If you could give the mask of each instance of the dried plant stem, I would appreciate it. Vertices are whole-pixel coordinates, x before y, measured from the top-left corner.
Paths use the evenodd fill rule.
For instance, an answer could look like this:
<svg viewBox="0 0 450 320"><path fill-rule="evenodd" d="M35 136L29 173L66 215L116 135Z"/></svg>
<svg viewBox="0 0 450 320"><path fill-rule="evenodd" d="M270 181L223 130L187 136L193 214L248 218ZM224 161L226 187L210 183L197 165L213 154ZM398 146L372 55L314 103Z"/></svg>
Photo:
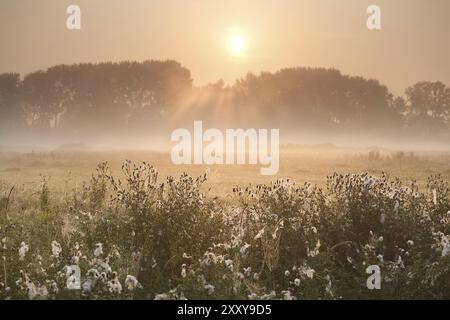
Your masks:
<svg viewBox="0 0 450 320"><path fill-rule="evenodd" d="M6 288L8 287L7 280L8 282L7 275L6 259L6 258L7 257L3 256L3 263L4 279L4 287Z"/></svg>

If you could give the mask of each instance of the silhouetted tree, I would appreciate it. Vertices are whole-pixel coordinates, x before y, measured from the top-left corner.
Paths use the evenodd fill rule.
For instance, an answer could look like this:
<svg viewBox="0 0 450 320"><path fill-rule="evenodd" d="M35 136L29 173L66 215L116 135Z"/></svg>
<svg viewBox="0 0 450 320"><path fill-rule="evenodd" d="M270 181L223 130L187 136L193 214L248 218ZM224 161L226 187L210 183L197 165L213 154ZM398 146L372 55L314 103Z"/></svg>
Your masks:
<svg viewBox="0 0 450 320"><path fill-rule="evenodd" d="M440 82L419 82L414 85L406 89L406 95L408 103L408 123L414 128L429 131L439 131L448 128L450 113L450 89Z"/></svg>
<svg viewBox="0 0 450 320"><path fill-rule="evenodd" d="M22 108L21 99L21 84L20 75L16 73L7 73L0 75L0 127L4 130L14 129L18 127L22 127L25 123L25 114Z"/></svg>
<svg viewBox="0 0 450 320"><path fill-rule="evenodd" d="M0 124L27 124L30 128L53 129L76 135L85 132L85 137L97 132L102 133L146 130L156 132L171 126L190 125L195 118L207 121L209 126L224 127L254 127L258 126L308 130L330 133L338 132L397 133L403 131L406 123L417 132L448 129L450 120L450 89L440 82L420 82L406 90L406 101L400 97L394 97L387 88L376 80L344 75L339 70L319 68L288 68L272 73L248 74L230 86L221 81L201 87L193 87L190 71L175 61L131 62L61 65L28 74L22 82L18 74L0 74Z"/></svg>
<svg viewBox="0 0 450 320"><path fill-rule="evenodd" d="M332 69L293 68L285 69L275 73L263 73L258 76L251 74L237 81L233 88L236 94L236 101L238 105L247 107L256 105L261 113L272 121L277 118L284 124L316 126L320 128L331 127L366 129L371 130L381 126L386 127L388 122L392 127L400 122L400 116L394 108L393 103L394 98L387 88L375 80L369 80L359 77L351 77L342 75L339 71Z"/></svg>
<svg viewBox="0 0 450 320"><path fill-rule="evenodd" d="M23 82L23 101L25 109L28 114L28 122L33 126L46 129L51 128L58 128L61 116L65 112L69 102L72 98L72 93L66 84L66 67L54 67L45 71L40 71L32 73L26 76Z"/></svg>

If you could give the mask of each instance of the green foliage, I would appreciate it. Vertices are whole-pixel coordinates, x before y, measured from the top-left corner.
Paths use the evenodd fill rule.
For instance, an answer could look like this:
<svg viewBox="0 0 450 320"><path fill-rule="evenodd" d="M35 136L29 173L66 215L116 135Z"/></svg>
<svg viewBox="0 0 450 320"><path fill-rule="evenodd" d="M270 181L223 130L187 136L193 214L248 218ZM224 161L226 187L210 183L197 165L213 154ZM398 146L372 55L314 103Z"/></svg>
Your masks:
<svg viewBox="0 0 450 320"><path fill-rule="evenodd" d="M203 191L208 172L194 179L183 173L179 179L169 177L160 182L157 170L147 163L136 164L126 160L122 167L123 177L112 176L106 163L99 165L91 180L68 198L55 200L45 178L39 191L32 196L20 195L3 199L0 230L1 248L0 298L33 299L219 299L446 299L450 299L450 205L448 184L439 176L430 176L426 191L420 191L415 182L406 185L397 179L390 179L386 174L376 177L367 174L331 175L323 189L308 183L301 185L289 180L280 180L270 184L244 188L234 187L232 201L210 197ZM370 291L366 286L366 267L377 264L381 269L382 289ZM73 281L73 266L80 267L82 289L67 290L67 283Z"/></svg>

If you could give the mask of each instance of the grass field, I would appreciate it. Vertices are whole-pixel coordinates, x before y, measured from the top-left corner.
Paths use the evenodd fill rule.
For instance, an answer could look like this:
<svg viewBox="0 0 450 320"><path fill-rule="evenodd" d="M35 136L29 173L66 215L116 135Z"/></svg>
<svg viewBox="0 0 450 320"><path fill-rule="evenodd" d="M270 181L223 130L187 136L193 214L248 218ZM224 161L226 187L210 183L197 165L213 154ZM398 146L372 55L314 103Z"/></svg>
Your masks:
<svg viewBox="0 0 450 320"><path fill-rule="evenodd" d="M327 176L335 172L344 174L366 172L373 175L379 175L384 172L405 182L416 180L421 188L426 183L427 177L440 173L445 180L450 181L450 152L407 152L374 148L340 148L329 145L320 146L284 146L281 151L280 160L280 172L274 176L260 176L259 171L259 165L251 166L247 165L239 166L234 165L210 166L211 174L207 186L212 195L225 196L231 193L233 187L251 184L266 183L281 178L289 178L300 183L307 181L320 186L324 185ZM204 172L207 166L176 166L171 163L169 153L144 151L58 151L0 153L0 183L8 185L30 189L40 185L43 176L50 178L48 186L56 192L70 191L84 181L88 181L95 168L99 163L107 161L114 174L120 174L120 169L123 161L127 160L150 163L158 169L162 178L169 176L179 177L183 171L190 175L197 176Z"/></svg>

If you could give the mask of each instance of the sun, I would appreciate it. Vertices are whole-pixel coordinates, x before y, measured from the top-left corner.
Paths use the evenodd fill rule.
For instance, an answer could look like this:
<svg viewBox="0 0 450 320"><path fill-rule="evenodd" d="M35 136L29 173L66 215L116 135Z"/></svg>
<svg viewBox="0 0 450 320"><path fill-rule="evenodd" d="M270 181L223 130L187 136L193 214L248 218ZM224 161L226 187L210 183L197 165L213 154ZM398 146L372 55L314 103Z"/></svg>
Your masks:
<svg viewBox="0 0 450 320"><path fill-rule="evenodd" d="M239 31L234 31L229 34L228 39L228 47L229 51L232 56L239 57L244 56L245 53L247 48L247 39L244 33L243 33Z"/></svg>

